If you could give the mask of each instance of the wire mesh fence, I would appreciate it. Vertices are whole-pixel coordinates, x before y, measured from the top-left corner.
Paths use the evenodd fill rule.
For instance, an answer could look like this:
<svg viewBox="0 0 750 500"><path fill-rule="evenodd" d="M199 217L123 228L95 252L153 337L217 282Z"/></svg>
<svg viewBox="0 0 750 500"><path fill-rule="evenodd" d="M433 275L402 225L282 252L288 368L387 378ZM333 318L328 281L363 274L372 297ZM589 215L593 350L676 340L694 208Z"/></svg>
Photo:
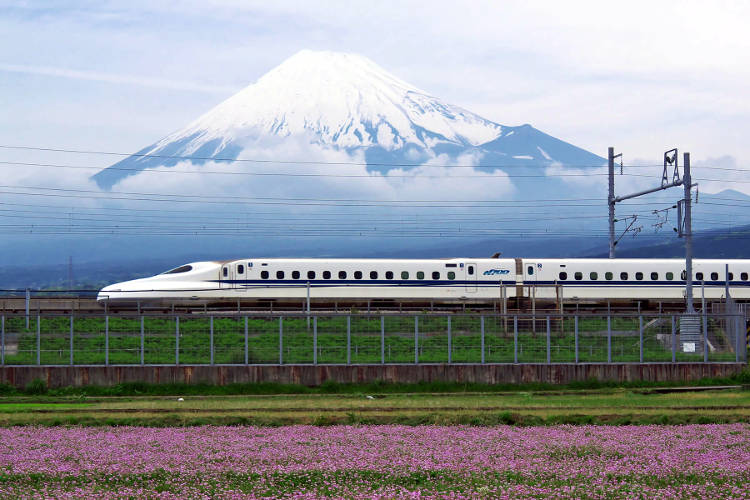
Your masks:
<svg viewBox="0 0 750 500"><path fill-rule="evenodd" d="M151 365L198 364L231 365L254 364L382 364L543 363L743 362L747 361L746 323L743 315L716 314L682 315L555 315L430 314L376 315L352 314L300 315L158 316L0 316L0 365Z"/></svg>

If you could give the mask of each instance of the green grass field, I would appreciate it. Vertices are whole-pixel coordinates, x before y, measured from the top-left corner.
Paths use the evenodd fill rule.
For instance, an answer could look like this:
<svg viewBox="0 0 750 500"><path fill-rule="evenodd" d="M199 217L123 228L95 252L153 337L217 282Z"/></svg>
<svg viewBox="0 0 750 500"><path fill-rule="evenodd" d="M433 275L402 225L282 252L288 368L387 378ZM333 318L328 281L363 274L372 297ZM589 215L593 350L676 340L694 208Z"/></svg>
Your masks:
<svg viewBox="0 0 750 500"><path fill-rule="evenodd" d="M494 425L498 424L539 425L563 423L625 424L750 422L750 390L736 390L657 394L631 389L601 389L587 392L546 392L523 391L512 393L400 393L320 394L287 394L244 396L185 396L183 401L178 401L178 396L77 397L9 396L0 399L0 425L147 425L156 426L220 424L284 425L295 424L310 424L319 425L365 423L376 424L449 424Z"/></svg>
<svg viewBox="0 0 750 500"><path fill-rule="evenodd" d="M143 361L147 364L175 364L177 350L181 364L208 364L212 358L211 340L213 336L213 362L217 364L241 364L245 362L245 325L247 321L247 359L250 364L279 364L280 342L282 363L347 363L347 317L320 317L314 322L303 317L283 318L281 337L279 318L216 318L212 321L205 317L180 318L178 341L176 319L145 317L143 321ZM74 364L139 364L141 360L141 318L110 317L107 329L104 318L74 318L72 339ZM37 364L37 341L40 348L39 364L69 364L71 359L71 319L67 317L40 318L37 337L37 317L32 318L27 329L23 317L5 317L6 364ZM542 317L535 322L528 319L519 320L517 342L514 346L513 320L487 316L484 321L484 361L490 363L512 363L517 358L519 362L547 362L546 320ZM411 316L384 316L383 324L382 360L388 363L413 363L415 359L415 318ZM351 363L381 363L381 316L351 318L348 358ZM418 318L417 356L421 363L443 363L449 361L448 317L424 315ZM482 359L481 319L475 316L453 316L451 320L450 361L458 363L479 363ZM578 355L579 362L607 362L607 324L605 318L581 318L579 322ZM613 362L636 362L640 360L639 329L638 318L613 318L611 325L611 358ZM652 324L644 317L644 361L671 361L670 326L666 320ZM552 362L575 362L575 340L573 319L563 321L551 319L550 358ZM734 361L735 355L727 343L719 321L709 320L709 327L715 339L722 340L718 349L709 353L709 361ZM678 361L703 361L702 354L687 354L677 351ZM317 360L313 353L317 336Z"/></svg>

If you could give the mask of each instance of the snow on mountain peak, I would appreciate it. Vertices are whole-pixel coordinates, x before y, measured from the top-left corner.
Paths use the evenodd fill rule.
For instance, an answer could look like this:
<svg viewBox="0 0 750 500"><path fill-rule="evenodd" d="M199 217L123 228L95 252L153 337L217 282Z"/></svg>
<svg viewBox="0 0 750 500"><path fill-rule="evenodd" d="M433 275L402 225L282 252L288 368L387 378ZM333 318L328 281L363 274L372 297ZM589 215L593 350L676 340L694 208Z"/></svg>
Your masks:
<svg viewBox="0 0 750 500"><path fill-rule="evenodd" d="M192 137L192 149L196 150L205 142L218 139L223 143L245 137L261 138L265 135L286 136L297 134L313 134L321 144L347 148L377 145L387 150L399 149L411 143L426 149L440 141L463 146L475 146L497 138L501 133L501 126L456 106L449 105L389 73L367 58L356 54L305 50L294 55L250 85L214 108L183 129L157 143L157 148L185 137Z"/></svg>

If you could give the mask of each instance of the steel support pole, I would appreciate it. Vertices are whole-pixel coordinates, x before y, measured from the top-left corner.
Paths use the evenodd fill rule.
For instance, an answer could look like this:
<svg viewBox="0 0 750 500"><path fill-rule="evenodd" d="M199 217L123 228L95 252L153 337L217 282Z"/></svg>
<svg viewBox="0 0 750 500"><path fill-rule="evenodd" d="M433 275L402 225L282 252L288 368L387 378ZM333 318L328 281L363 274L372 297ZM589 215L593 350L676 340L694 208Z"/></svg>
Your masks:
<svg viewBox="0 0 750 500"><path fill-rule="evenodd" d="M179 327L180 322L179 315L175 319L175 364L178 365L180 364L179 357L179 345L180 329L180 325Z"/></svg>
<svg viewBox="0 0 750 500"><path fill-rule="evenodd" d="M608 151L608 211L609 233L609 258L615 258L615 220L614 222L615 212L614 175L614 148L609 146Z"/></svg>
<svg viewBox="0 0 750 500"><path fill-rule="evenodd" d="M105 365L109 365L109 315L105 316Z"/></svg>
<svg viewBox="0 0 750 500"><path fill-rule="evenodd" d="M611 338L612 334L611 329L611 316L607 315L607 362L610 363L612 362Z"/></svg>
<svg viewBox="0 0 750 500"><path fill-rule="evenodd" d="M692 183L691 174L690 153L684 153L684 173L683 177L684 195L684 202L685 248L686 270L686 306L688 315L694 313L693 296L693 282L692 261L693 257L692 234L691 201L691 191Z"/></svg>
<svg viewBox="0 0 750 500"><path fill-rule="evenodd" d="M380 335L381 333L380 340L380 344L381 364L385 364L385 333L384 316L381 316L381 325Z"/></svg>
<svg viewBox="0 0 750 500"><path fill-rule="evenodd" d="M346 320L346 364L348 365L352 364L352 317L347 315Z"/></svg>
<svg viewBox="0 0 750 500"><path fill-rule="evenodd" d="M677 344L676 339L676 325L675 318L672 314L671 319L671 341L672 359L672 363L676 363L676 348Z"/></svg>
<svg viewBox="0 0 750 500"><path fill-rule="evenodd" d="M451 318L449 315L447 318L447 329L448 351L448 364L452 364L452 339L451 322Z"/></svg>
<svg viewBox="0 0 750 500"><path fill-rule="evenodd" d="M283 355L283 317L279 317L279 364L282 365L284 364Z"/></svg>
<svg viewBox="0 0 750 500"><path fill-rule="evenodd" d="M518 364L518 317L514 316L513 326L514 330L514 363Z"/></svg>
<svg viewBox="0 0 750 500"><path fill-rule="evenodd" d="M548 315L546 318L546 352L547 364L551 364L551 330L550 319Z"/></svg>
<svg viewBox="0 0 750 500"><path fill-rule="evenodd" d="M210 364L213 365L215 360L214 353L214 320L213 316L210 316L210 339L209 337L210 345Z"/></svg>
<svg viewBox="0 0 750 500"><path fill-rule="evenodd" d="M318 356L317 335L317 316L313 318L313 364L317 365L318 359L317 361Z"/></svg>
<svg viewBox="0 0 750 500"><path fill-rule="evenodd" d="M69 364L72 366L74 363L74 318L72 313L69 320Z"/></svg>
<svg viewBox="0 0 750 500"><path fill-rule="evenodd" d="M643 317L639 315L639 344L640 350L639 357L640 363L644 363L644 336L643 321Z"/></svg>
<svg viewBox="0 0 750 500"><path fill-rule="evenodd" d="M0 365L5 365L5 317L4 315L0 317Z"/></svg>
<svg viewBox="0 0 750 500"><path fill-rule="evenodd" d="M419 333L418 324L418 316L415 316L414 331L414 340L415 360L415 364L419 364L419 352L418 331Z"/></svg>
<svg viewBox="0 0 750 500"><path fill-rule="evenodd" d="M40 321L40 317L41 316L37 315L36 334L36 364L39 365L41 364L41 342Z"/></svg>
<svg viewBox="0 0 750 500"><path fill-rule="evenodd" d="M703 322L703 361L708 362L708 355L709 347L708 349L707 326L707 316L705 310L703 312L702 324Z"/></svg>
<svg viewBox="0 0 750 500"><path fill-rule="evenodd" d="M249 364L249 349L248 326L248 318L246 315L244 318L244 364L247 365Z"/></svg>
<svg viewBox="0 0 750 500"><path fill-rule="evenodd" d="M579 331L578 316L574 316L574 328L575 350L575 363L579 363Z"/></svg>
<svg viewBox="0 0 750 500"><path fill-rule="evenodd" d="M485 320L484 316L481 316L480 319L481 336L480 340L481 346L481 364L485 364L486 360L485 359Z"/></svg>
<svg viewBox="0 0 750 500"><path fill-rule="evenodd" d="M145 360L145 335L144 322L144 318L142 315L140 318L140 364L144 366Z"/></svg>

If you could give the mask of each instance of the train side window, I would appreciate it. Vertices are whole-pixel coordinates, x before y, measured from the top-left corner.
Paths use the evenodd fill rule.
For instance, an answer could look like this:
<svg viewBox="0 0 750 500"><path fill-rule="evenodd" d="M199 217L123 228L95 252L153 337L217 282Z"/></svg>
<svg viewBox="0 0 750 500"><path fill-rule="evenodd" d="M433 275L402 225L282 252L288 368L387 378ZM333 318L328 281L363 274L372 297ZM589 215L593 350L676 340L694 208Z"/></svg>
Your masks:
<svg viewBox="0 0 750 500"><path fill-rule="evenodd" d="M671 281L674 279L674 274L672 272L668 272L665 274L666 280Z"/></svg>
<svg viewBox="0 0 750 500"><path fill-rule="evenodd" d="M591 272L590 275L590 280L598 280L598 273L596 272Z"/></svg>
<svg viewBox="0 0 750 500"><path fill-rule="evenodd" d="M307 274L307 278L310 279L315 279L316 277L316 272L314 271L308 271Z"/></svg>
<svg viewBox="0 0 750 500"><path fill-rule="evenodd" d="M468 265L468 271L467 271L469 275L474 275L474 266L470 265L469 267Z"/></svg>
<svg viewBox="0 0 750 500"><path fill-rule="evenodd" d="M732 272L729 272L728 276L728 280L733 282L734 276Z"/></svg>
<svg viewBox="0 0 750 500"><path fill-rule="evenodd" d="M370 277L370 279L374 280L378 279L378 272L376 271L371 271L369 275Z"/></svg>
<svg viewBox="0 0 750 500"><path fill-rule="evenodd" d="M626 272L621 272L620 275L620 279L623 280L628 280L628 273Z"/></svg>
<svg viewBox="0 0 750 500"><path fill-rule="evenodd" d="M611 272L605 272L605 279L608 280L613 280L613 273Z"/></svg>
<svg viewBox="0 0 750 500"><path fill-rule="evenodd" d="M416 275L418 277L416 278L420 280L424 279L424 275L425 276L423 271L418 271Z"/></svg>
<svg viewBox="0 0 750 500"><path fill-rule="evenodd" d="M657 280L659 279L658 274L658 272L651 272L650 276L651 280Z"/></svg>
<svg viewBox="0 0 750 500"><path fill-rule="evenodd" d="M296 271L296 270L292 272L292 279L294 279L296 280L300 278L300 271Z"/></svg>
<svg viewBox="0 0 750 500"><path fill-rule="evenodd" d="M530 265L527 267L527 271L528 275L533 275L534 273L534 267Z"/></svg>
<svg viewBox="0 0 750 500"><path fill-rule="evenodd" d="M401 274L401 279L405 279L403 280L409 279L409 272L405 271L402 271Z"/></svg>
<svg viewBox="0 0 750 500"><path fill-rule="evenodd" d="M345 271L339 271L338 274L338 278L343 280L347 278L347 272Z"/></svg>
<svg viewBox="0 0 750 500"><path fill-rule="evenodd" d="M223 277L228 277L228 267L225 266L222 271Z"/></svg>
<svg viewBox="0 0 750 500"><path fill-rule="evenodd" d="M447 274L448 279L451 280L455 280L455 272L451 271L450 270Z"/></svg>
<svg viewBox="0 0 750 500"><path fill-rule="evenodd" d="M264 279L268 279L269 277L269 272L265 270L261 272L261 278Z"/></svg>
<svg viewBox="0 0 750 500"><path fill-rule="evenodd" d="M391 271L387 271L385 274L386 279L391 280L394 278L394 273Z"/></svg>
<svg viewBox="0 0 750 500"><path fill-rule="evenodd" d="M682 270L680 275L680 279L684 281L685 279L686 281L686 271L684 270Z"/></svg>
<svg viewBox="0 0 750 500"><path fill-rule="evenodd" d="M719 276L717 272L712 272L710 276L712 281L717 281L719 278Z"/></svg>
<svg viewBox="0 0 750 500"><path fill-rule="evenodd" d="M567 272L560 272L559 275L559 279L562 280L567 280L568 277Z"/></svg>
<svg viewBox="0 0 750 500"><path fill-rule="evenodd" d="M746 281L748 281L748 273L746 272L742 272L740 276L741 280Z"/></svg>
<svg viewBox="0 0 750 500"><path fill-rule="evenodd" d="M696 280L700 281L704 279L704 274L702 272L698 272L697 274L696 272Z"/></svg>
<svg viewBox="0 0 750 500"><path fill-rule="evenodd" d="M327 271L323 271L323 278L326 279L331 279L331 272L326 270Z"/></svg>
<svg viewBox="0 0 750 500"><path fill-rule="evenodd" d="M240 264L238 265L237 266L237 273L240 274L244 274L244 265Z"/></svg>
<svg viewBox="0 0 750 500"><path fill-rule="evenodd" d="M439 280L440 278L440 273L436 271L433 271L432 274L432 279L435 280Z"/></svg>
<svg viewBox="0 0 750 500"><path fill-rule="evenodd" d="M284 279L285 274L284 271L277 271L276 274L276 278L279 279Z"/></svg>
<svg viewBox="0 0 750 500"><path fill-rule="evenodd" d="M363 273L360 271L355 271L354 274L354 278L357 279L362 279Z"/></svg>
<svg viewBox="0 0 750 500"><path fill-rule="evenodd" d="M643 280L644 275L643 274L642 272L636 272L635 276L636 280Z"/></svg>
<svg viewBox="0 0 750 500"><path fill-rule="evenodd" d="M583 278L583 273L581 272L575 272L574 275L575 280L582 280Z"/></svg>

